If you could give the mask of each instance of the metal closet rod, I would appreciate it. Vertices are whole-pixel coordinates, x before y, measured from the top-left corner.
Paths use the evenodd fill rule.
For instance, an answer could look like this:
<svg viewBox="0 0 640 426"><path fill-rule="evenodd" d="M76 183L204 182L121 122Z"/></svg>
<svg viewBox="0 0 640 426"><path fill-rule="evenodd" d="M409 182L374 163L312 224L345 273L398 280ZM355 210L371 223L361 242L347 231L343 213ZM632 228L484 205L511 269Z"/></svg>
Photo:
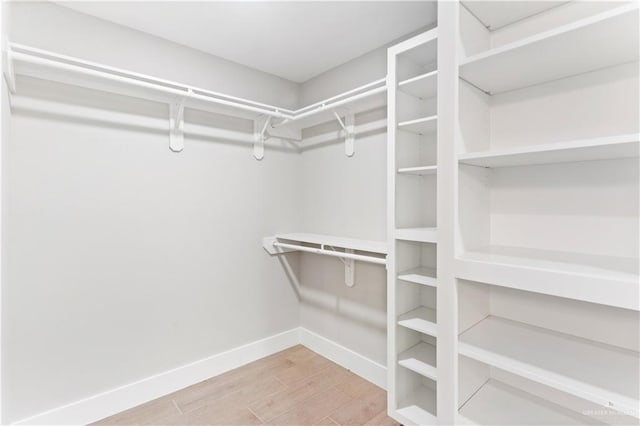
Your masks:
<svg viewBox="0 0 640 426"><path fill-rule="evenodd" d="M12 64L16 60L36 65L85 75L153 90L163 94L231 107L249 112L261 114L284 120L272 127L275 127L313 115L319 111L338 107L363 98L368 97L386 90L386 77L377 80L324 100L296 110L291 110L204 89L194 87L117 68L104 65L11 42L8 46L7 52L8 62ZM381 84L383 85L374 89L363 92L362 91Z"/></svg>

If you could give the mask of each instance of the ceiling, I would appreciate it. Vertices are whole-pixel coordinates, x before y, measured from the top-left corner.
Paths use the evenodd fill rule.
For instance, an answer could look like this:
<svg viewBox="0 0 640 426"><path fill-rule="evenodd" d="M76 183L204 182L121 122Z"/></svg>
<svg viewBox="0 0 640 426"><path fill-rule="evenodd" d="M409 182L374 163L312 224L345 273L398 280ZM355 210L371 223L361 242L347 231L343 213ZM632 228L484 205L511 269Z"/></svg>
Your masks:
<svg viewBox="0 0 640 426"><path fill-rule="evenodd" d="M138 1L114 2L106 1L57 2L69 8L135 29L296 82L303 82L334 67L433 23L437 19L435 2L425 1L377 1L355 2L348 1L252 2L235 1L207 2L173 1L160 2Z"/></svg>

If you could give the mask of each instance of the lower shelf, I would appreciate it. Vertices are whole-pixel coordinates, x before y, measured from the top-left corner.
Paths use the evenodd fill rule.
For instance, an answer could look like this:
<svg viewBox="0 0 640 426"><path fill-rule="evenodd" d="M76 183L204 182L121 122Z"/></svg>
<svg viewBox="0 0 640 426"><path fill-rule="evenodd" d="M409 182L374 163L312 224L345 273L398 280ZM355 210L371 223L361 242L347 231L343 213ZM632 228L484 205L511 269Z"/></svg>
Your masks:
<svg viewBox="0 0 640 426"><path fill-rule="evenodd" d="M410 394L405 401L401 401L395 415L396 419L406 426L411 425L433 425L437 424L436 409L436 391L425 386L421 386Z"/></svg>
<svg viewBox="0 0 640 426"><path fill-rule="evenodd" d="M398 357L398 364L425 377L426 377L435 381L437 379L436 358L436 346L423 342L418 344L401 353Z"/></svg>
<svg viewBox="0 0 640 426"><path fill-rule="evenodd" d="M593 419L555 404L549 402L495 380L490 379L467 401L463 405L459 411L458 424L487 425L503 425L507 426L524 425L575 425L602 424Z"/></svg>
<svg viewBox="0 0 640 426"><path fill-rule="evenodd" d="M489 316L459 336L459 353L464 356L598 404L608 409L620 411L638 418L638 406L640 406L640 391L637 384L637 379L640 374L640 355L636 352L509 320L497 317Z"/></svg>
<svg viewBox="0 0 640 426"><path fill-rule="evenodd" d="M398 275L398 279L402 281L423 285L433 287L437 287L436 270L432 268L422 267L415 268L403 271Z"/></svg>
<svg viewBox="0 0 640 426"><path fill-rule="evenodd" d="M436 310L431 308L423 307L419 307L399 316L398 321L398 325L435 337L437 337Z"/></svg>

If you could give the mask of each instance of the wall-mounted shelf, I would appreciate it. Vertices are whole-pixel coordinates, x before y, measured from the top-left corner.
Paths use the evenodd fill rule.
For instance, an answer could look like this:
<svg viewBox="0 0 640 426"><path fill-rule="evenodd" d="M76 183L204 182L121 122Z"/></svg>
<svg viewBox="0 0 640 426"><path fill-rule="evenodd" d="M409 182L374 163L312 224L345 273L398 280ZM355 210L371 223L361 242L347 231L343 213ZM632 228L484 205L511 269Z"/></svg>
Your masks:
<svg viewBox="0 0 640 426"><path fill-rule="evenodd" d="M398 355L398 364L425 377L433 380L437 380L436 359L436 346L423 342L421 342Z"/></svg>
<svg viewBox="0 0 640 426"><path fill-rule="evenodd" d="M289 233L263 238L263 247L270 255L277 255L295 251L306 252L339 258L343 262L345 269L345 284L349 287L355 286L355 261L386 265L387 246L385 242L348 238L326 235L306 233Z"/></svg>
<svg viewBox="0 0 640 426"><path fill-rule="evenodd" d="M270 137L282 138L301 141L301 129L334 120L338 121L344 130L347 156L353 155L353 144L355 133L354 114L386 106L386 78L382 78L311 105L295 110L288 109L203 89L188 85L108 66L15 43L8 43L6 76L12 92L16 92L15 75L21 75L164 103L170 104L170 137L172 150L181 152L183 143L184 108L188 108L254 120L255 155L258 160L263 158L265 140Z"/></svg>
<svg viewBox="0 0 640 426"><path fill-rule="evenodd" d="M598 404L609 409L618 410L637 417L640 398L637 380L640 374L640 354L612 346L587 340L505 319L489 316L459 336L459 353L465 356Z"/></svg>
<svg viewBox="0 0 640 426"><path fill-rule="evenodd" d="M433 227L425 227L423 228L402 228L396 229L396 239L410 241L429 243L437 243L437 228Z"/></svg>
<svg viewBox="0 0 640 426"><path fill-rule="evenodd" d="M435 175L437 172L437 166L421 166L415 167L398 168L398 174L413 175L423 176L430 175Z"/></svg>
<svg viewBox="0 0 640 426"><path fill-rule="evenodd" d="M437 337L436 312L437 310L422 306L403 314L398 317L398 325L435 337Z"/></svg>
<svg viewBox="0 0 640 426"><path fill-rule="evenodd" d="M425 135L430 134L435 132L437 128L437 116L431 116L412 120L410 120L398 123L398 128L401 130L420 135Z"/></svg>
<svg viewBox="0 0 640 426"><path fill-rule="evenodd" d="M638 3L628 5L611 10L502 46L469 57L460 62L460 77L486 92L493 94L534 85L611 66L639 60L639 45L637 33L638 23Z"/></svg>
<svg viewBox="0 0 640 426"><path fill-rule="evenodd" d="M291 117L274 124L275 128L282 127L300 130L331 121L335 120L335 112L340 116L347 114L355 114L383 107L387 104L386 95L386 77L372 82L324 100L315 103L292 112Z"/></svg>
<svg viewBox="0 0 640 426"><path fill-rule="evenodd" d="M591 418L507 385L491 378L468 400L464 403L459 411L458 424L465 425L570 425L580 426L600 423Z"/></svg>
<svg viewBox="0 0 640 426"><path fill-rule="evenodd" d="M422 99L427 99L436 96L437 92L437 70L429 72L401 81L398 85L398 89L403 92L412 96Z"/></svg>
<svg viewBox="0 0 640 426"><path fill-rule="evenodd" d="M436 270L432 268L419 267L404 271L403 271L398 275L398 279L407 282L433 287L437 287Z"/></svg>
<svg viewBox="0 0 640 426"><path fill-rule="evenodd" d="M455 262L458 277L465 279L512 288L635 310L640 310L638 263L638 259L589 255L513 247L492 246L482 250L463 253Z"/></svg>
<svg viewBox="0 0 640 426"><path fill-rule="evenodd" d="M495 150L484 152L467 153L459 155L459 163L491 168L560 163L582 161L602 160L628 158L637 158L640 154L640 133L563 142L548 144Z"/></svg>

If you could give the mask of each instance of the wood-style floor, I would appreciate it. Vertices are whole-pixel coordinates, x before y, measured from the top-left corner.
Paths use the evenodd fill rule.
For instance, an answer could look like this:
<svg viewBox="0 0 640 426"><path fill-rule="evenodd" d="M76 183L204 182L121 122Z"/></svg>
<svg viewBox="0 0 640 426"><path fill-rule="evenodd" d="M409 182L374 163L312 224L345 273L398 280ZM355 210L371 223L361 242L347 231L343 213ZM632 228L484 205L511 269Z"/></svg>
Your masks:
<svg viewBox="0 0 640 426"><path fill-rule="evenodd" d="M365 425L375 426L399 425L386 415L386 391L302 346L298 345L252 363L102 420L96 423L102 425L303 425Z"/></svg>

